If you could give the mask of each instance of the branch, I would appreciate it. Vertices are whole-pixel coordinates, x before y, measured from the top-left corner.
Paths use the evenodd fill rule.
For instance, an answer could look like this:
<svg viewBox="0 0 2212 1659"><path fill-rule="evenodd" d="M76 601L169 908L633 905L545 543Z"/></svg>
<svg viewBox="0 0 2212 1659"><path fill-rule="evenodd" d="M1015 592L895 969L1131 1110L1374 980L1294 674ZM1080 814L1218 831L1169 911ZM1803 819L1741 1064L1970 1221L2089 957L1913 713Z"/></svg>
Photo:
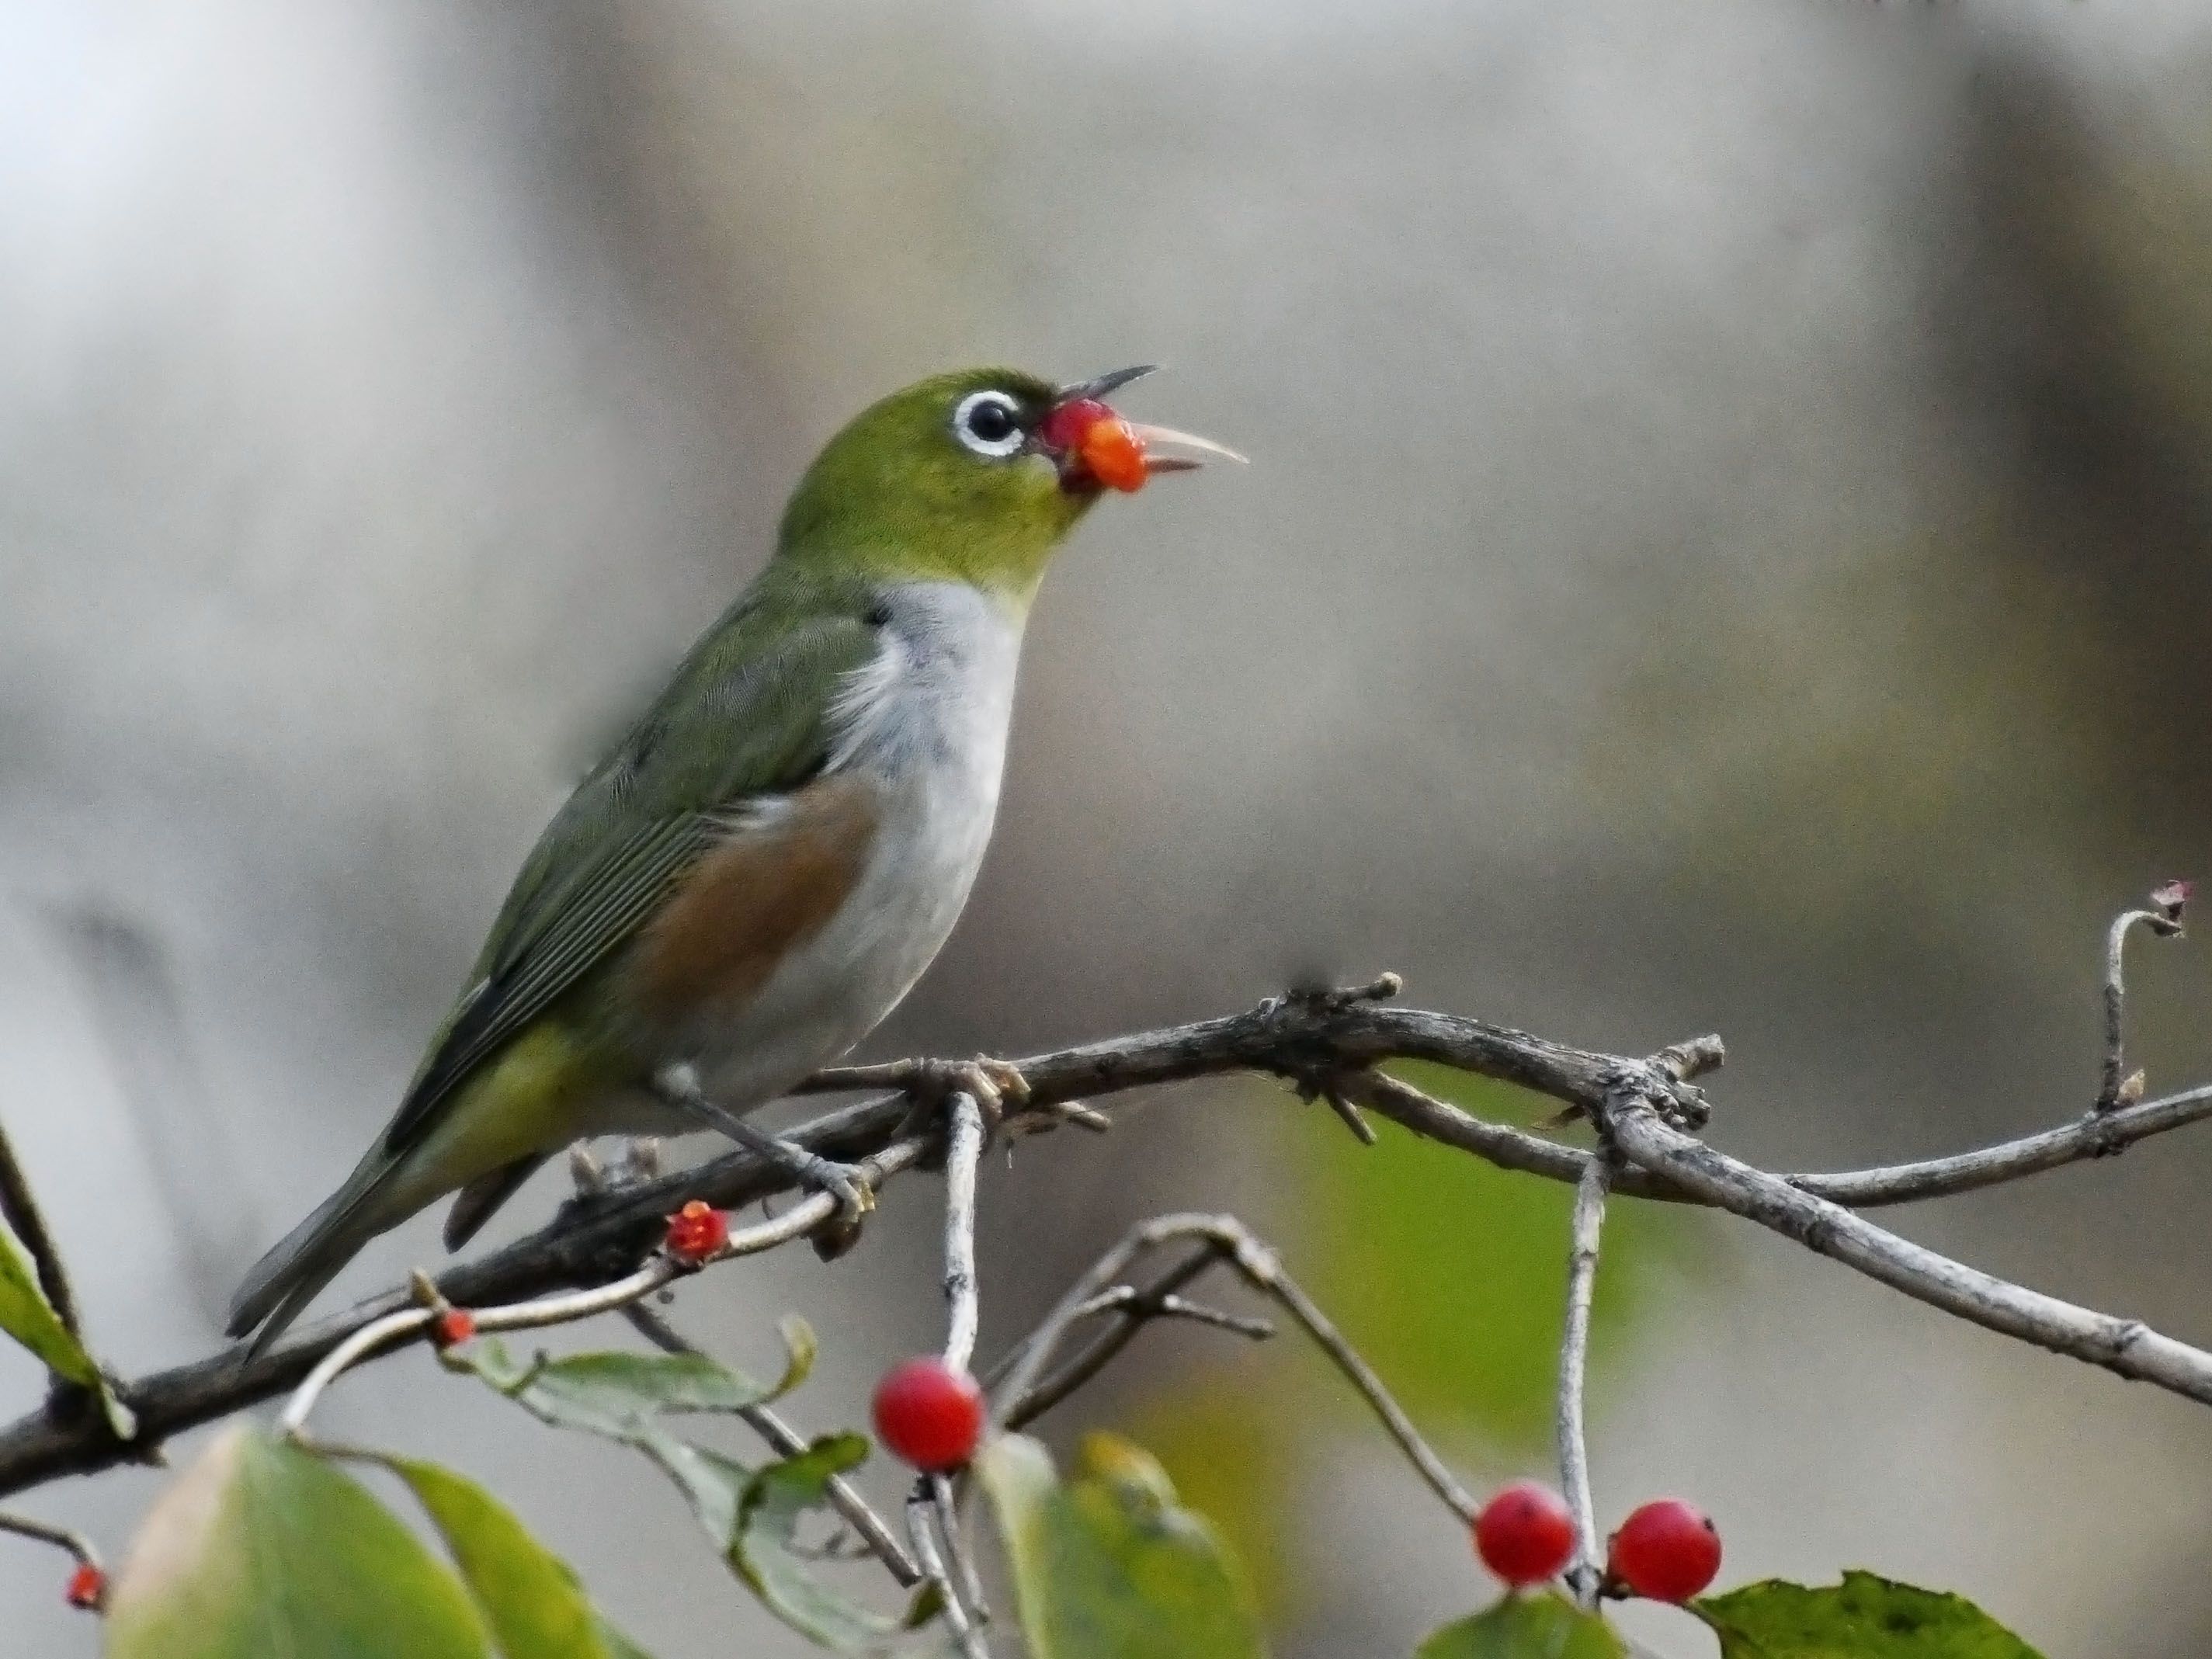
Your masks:
<svg viewBox="0 0 2212 1659"><path fill-rule="evenodd" d="M1463 1017L1379 1004L1390 985L1274 999L1242 1014L1074 1048L1015 1061L1031 1092L1007 1112L1009 1128L1060 1121L1068 1104L1158 1084L1248 1071L1298 1080L1327 1076L1342 1093L1407 1128L1501 1166L1577 1183L1589 1155L1518 1130L1486 1122L1369 1067L1395 1059L1423 1060L1534 1090L1590 1116L1603 1109L1624 1074L1640 1075L1671 1113L1694 1122L1705 1106L1686 1079L1718 1061L1717 1039L1683 1044L1666 1066L1583 1050ZM751 1154L735 1151L688 1170L572 1202L544 1230L441 1276L441 1292L465 1308L514 1303L570 1286L599 1285L633 1272L661 1236L666 1218L694 1197L730 1210L793 1189L790 1176ZM1833 1205L1875 1206L1945 1196L2054 1170L2212 1116L2212 1086L2087 1117L2033 1136L1954 1157L1842 1174L1761 1177ZM120 1386L118 1395L137 1415L145 1446L290 1389L346 1336L408 1303L397 1291L294 1333L258 1357L234 1348ZM912 1168L942 1145L941 1132L909 1133L910 1101L896 1094L847 1106L799 1126L785 1138L823 1158L860 1161L874 1188ZM33 1413L0 1430L0 1495L143 1454L119 1445L92 1414ZM1615 1189L1626 1196L1718 1204L1711 1188L1644 1166L1623 1170ZM883 1078L880 1068L840 1068L811 1080L809 1092L865 1086ZM801 1234L835 1208L817 1194L784 1218Z"/></svg>
<svg viewBox="0 0 2212 1659"><path fill-rule="evenodd" d="M1218 1259L1230 1264L1256 1290L1281 1305L1350 1381L1439 1498L1465 1522L1471 1525L1480 1506L1425 1440L1376 1373L1282 1267L1275 1253L1233 1216L1171 1213L1141 1223L1080 1276L1032 1336L1021 1344L996 1394L996 1417L1011 1427L1015 1412L1030 1408L1044 1368L1060 1340L1099 1297L1140 1256L1181 1238L1201 1239L1210 1245L1194 1272Z"/></svg>
<svg viewBox="0 0 2212 1659"><path fill-rule="evenodd" d="M1577 1603L1586 1610L1594 1610L1603 1571L1599 1555L1585 1427L1586 1376L1590 1321L1604 1209L1612 1172L1610 1155L1590 1158L1577 1186L1572 1218L1566 1307L1560 1353L1556 1437L1562 1492L1576 1522L1575 1552L1564 1577Z"/></svg>
<svg viewBox="0 0 2212 1659"><path fill-rule="evenodd" d="M1923 1302L1989 1328L2205 1403L2212 1403L2212 1355L2161 1334L2139 1322L2100 1314L1996 1278L1907 1241L1849 1211L1732 1158L1664 1123L1643 1095L1626 1088L1607 1109L1600 1123L1630 1161L1717 1206L1775 1231Z"/></svg>
<svg viewBox="0 0 2212 1659"><path fill-rule="evenodd" d="M2102 1085L2094 1109L2104 1115L2140 1098L2144 1087L2142 1073L2125 1074L2124 1054L2124 994L2123 973L2125 940L2137 925L2147 927L2155 936L2171 938L2182 933L2184 913L2191 891L2191 883L2177 880L2162 884L2149 895L2150 908L2124 911L2112 923L2107 938L2103 994L2105 1035Z"/></svg>

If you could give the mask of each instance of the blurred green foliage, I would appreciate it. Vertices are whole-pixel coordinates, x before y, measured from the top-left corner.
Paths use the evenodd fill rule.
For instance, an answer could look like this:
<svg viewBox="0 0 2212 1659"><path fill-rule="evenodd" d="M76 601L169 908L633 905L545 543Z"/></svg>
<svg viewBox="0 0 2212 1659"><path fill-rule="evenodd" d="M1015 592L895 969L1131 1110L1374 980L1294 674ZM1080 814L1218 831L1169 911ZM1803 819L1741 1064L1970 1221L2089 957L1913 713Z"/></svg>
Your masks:
<svg viewBox="0 0 2212 1659"><path fill-rule="evenodd" d="M1455 1429L1511 1455L1535 1451L1550 1430L1572 1192L1561 1184L1506 1170L1378 1121L1379 1144L1362 1152L1330 1116L1308 1113L1292 1142L1304 1233L1284 1243L1295 1268L1416 1419L1448 1437ZM1682 1217L1655 1205L1619 1200L1608 1208L1593 1310L1593 1365L1609 1370L1658 1262L1683 1236ZM1526 1127L1557 1110L1556 1103L1522 1090L1431 1066L1395 1067L1406 1081L1479 1116Z"/></svg>

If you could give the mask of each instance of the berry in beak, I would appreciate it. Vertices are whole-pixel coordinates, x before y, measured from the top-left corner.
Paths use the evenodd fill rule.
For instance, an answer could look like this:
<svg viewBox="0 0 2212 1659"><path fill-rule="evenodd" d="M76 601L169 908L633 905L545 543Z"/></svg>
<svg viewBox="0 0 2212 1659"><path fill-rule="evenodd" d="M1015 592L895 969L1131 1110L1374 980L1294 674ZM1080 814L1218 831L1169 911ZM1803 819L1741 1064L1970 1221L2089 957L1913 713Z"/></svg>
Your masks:
<svg viewBox="0 0 2212 1659"><path fill-rule="evenodd" d="M1073 490L1103 487L1134 493L1157 473L1193 471L1203 466L1202 454L1243 463L1246 458L1211 441L1170 428L1129 422L1103 400L1104 394L1151 371L1148 366L1115 372L1066 387L1037 427L1037 442L1058 464L1063 487ZM1162 444L1200 452L1200 455L1154 453Z"/></svg>

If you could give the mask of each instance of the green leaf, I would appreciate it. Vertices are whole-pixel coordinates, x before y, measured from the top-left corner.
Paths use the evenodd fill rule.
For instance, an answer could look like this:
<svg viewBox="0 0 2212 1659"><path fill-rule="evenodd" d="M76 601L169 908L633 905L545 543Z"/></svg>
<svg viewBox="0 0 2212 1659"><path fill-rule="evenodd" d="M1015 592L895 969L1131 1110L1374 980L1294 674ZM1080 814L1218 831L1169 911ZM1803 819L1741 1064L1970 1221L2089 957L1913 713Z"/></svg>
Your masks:
<svg viewBox="0 0 2212 1659"><path fill-rule="evenodd" d="M107 1382L79 1340L68 1329L46 1297L30 1251L4 1219L0 1218L0 1328L32 1352L58 1377L88 1389L96 1396L112 1430L119 1439L132 1440L137 1433L134 1417L114 1395Z"/></svg>
<svg viewBox="0 0 2212 1659"><path fill-rule="evenodd" d="M462 1585L391 1512L349 1475L300 1448L241 1426L229 1429L155 1502L117 1579L106 1622L106 1659L477 1659L491 1652L480 1619Z"/></svg>
<svg viewBox="0 0 2212 1659"><path fill-rule="evenodd" d="M609 1630L592 1607L573 1569L539 1543L508 1509L477 1483L434 1463L384 1454L348 1452L386 1468L402 1479L427 1510L452 1553L505 1659L621 1659L639 1650Z"/></svg>
<svg viewBox="0 0 2212 1659"><path fill-rule="evenodd" d="M1177 1505L1172 1487L1158 1462L1133 1443L1100 1433L1085 1437L1074 1480L1061 1484L1042 1445L1022 1436L1001 1436L988 1446L977 1465L1012 1561L1018 1609L1034 1659L1258 1659L1266 1652L1251 1595L1227 1550L1206 1521Z"/></svg>
<svg viewBox="0 0 2212 1659"><path fill-rule="evenodd" d="M1814 1588L1772 1579L1700 1601L1692 1608L1719 1636L1723 1659L2041 1659L2037 1652L1961 1596L1918 1589L1863 1571L1846 1571L1839 1586Z"/></svg>
<svg viewBox="0 0 2212 1659"><path fill-rule="evenodd" d="M1415 1659L1624 1659L1629 1650L1601 1618L1578 1610L1553 1593L1508 1596L1486 1611L1437 1631L1417 1650Z"/></svg>
<svg viewBox="0 0 2212 1659"><path fill-rule="evenodd" d="M904 1620L879 1615L823 1585L794 1548L799 1527L807 1516L826 1508L830 1480L858 1467L869 1455L869 1443L863 1436L848 1433L823 1437L801 1453L763 1468L750 1477L742 1491L735 1533L727 1553L730 1564L769 1607L793 1628L839 1653L880 1652L904 1626Z"/></svg>
<svg viewBox="0 0 2212 1659"><path fill-rule="evenodd" d="M672 1413L732 1413L779 1398L803 1380L813 1360L814 1338L803 1322L792 1320L784 1328L789 1354L784 1375L774 1384L762 1384L704 1355L608 1351L517 1362L496 1338L483 1338L447 1349L442 1358L450 1367L471 1371L548 1423L626 1441L656 1426L655 1419Z"/></svg>

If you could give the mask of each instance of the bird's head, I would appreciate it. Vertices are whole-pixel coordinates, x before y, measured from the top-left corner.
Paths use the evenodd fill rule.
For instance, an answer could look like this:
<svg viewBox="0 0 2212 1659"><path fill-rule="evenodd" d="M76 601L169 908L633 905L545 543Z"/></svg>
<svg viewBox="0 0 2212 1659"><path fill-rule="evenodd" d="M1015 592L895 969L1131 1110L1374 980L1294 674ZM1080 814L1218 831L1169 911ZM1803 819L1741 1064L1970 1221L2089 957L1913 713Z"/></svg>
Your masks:
<svg viewBox="0 0 2212 1659"><path fill-rule="evenodd" d="M958 579L1022 602L1033 592L1053 550L1105 489L1134 492L1157 473L1195 470L1203 453L1242 459L1205 439L1125 421L1104 399L1149 369L1137 367L1062 386L1010 369L986 368L938 375L893 393L862 412L834 437L807 471L786 511L779 539L779 557L815 567L911 580Z"/></svg>

